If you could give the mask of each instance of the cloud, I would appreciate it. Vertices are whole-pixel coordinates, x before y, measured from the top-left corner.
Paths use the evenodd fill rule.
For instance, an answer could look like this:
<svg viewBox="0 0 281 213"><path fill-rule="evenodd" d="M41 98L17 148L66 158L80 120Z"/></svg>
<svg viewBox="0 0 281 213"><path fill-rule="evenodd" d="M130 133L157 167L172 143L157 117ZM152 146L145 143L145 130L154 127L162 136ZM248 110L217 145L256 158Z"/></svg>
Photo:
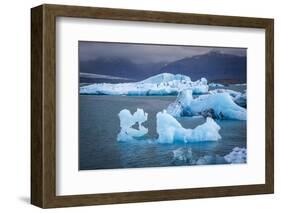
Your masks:
<svg viewBox="0 0 281 213"><path fill-rule="evenodd" d="M181 59L187 57L204 54L214 50L226 54L232 54L242 56L246 55L246 48L240 48L218 47L190 46L176 45L165 45L143 44L116 43L108 42L101 42L79 41L79 54L80 60L92 60L100 57L107 58L126 58L136 63L148 63L155 62L153 63L164 62L170 62Z"/></svg>

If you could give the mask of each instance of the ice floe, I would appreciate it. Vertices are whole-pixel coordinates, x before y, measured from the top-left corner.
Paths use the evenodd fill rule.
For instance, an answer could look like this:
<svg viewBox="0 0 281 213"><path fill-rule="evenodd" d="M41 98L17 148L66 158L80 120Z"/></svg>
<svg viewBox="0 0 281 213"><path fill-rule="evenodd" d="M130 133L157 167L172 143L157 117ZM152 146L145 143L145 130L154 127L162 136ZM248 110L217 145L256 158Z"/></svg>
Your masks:
<svg viewBox="0 0 281 213"><path fill-rule="evenodd" d="M172 151L174 164L179 165L200 165L221 164L239 164L246 163L247 161L247 150L244 148L235 147L230 153L225 155L226 156L216 154L204 155L199 157L199 156L193 154L192 148L185 148L181 147Z"/></svg>
<svg viewBox="0 0 281 213"><path fill-rule="evenodd" d="M106 83L97 83L85 86L80 87L80 94L110 95L136 95L140 96L159 95L174 95L178 94L182 90L188 89L192 90L194 94L200 94L208 92L208 88L209 90L207 79L203 78L194 82L187 76L179 74L162 73L151 77L142 81L138 82L126 83L118 83L114 84Z"/></svg>
<svg viewBox="0 0 281 213"><path fill-rule="evenodd" d="M223 84L215 83L209 83L209 87L224 87L224 85Z"/></svg>
<svg viewBox="0 0 281 213"><path fill-rule="evenodd" d="M247 150L246 148L242 148L236 147L234 148L233 148L232 152L231 152L228 154L224 156L224 159L229 163L233 164L242 163L246 163L247 157Z"/></svg>
<svg viewBox="0 0 281 213"><path fill-rule="evenodd" d="M228 92L212 93L201 95L195 98L194 99L192 95L192 91L188 90L182 90L178 95L176 101L170 104L167 109L168 113L175 117L187 116L202 115L205 117L211 117L217 119L227 119L246 120L246 109L236 104L231 96Z"/></svg>
<svg viewBox="0 0 281 213"><path fill-rule="evenodd" d="M242 93L232 90L228 89L224 89L220 88L221 89L217 89L211 90L207 93L211 94L224 93L228 93L231 97L235 98L236 96L241 94Z"/></svg>

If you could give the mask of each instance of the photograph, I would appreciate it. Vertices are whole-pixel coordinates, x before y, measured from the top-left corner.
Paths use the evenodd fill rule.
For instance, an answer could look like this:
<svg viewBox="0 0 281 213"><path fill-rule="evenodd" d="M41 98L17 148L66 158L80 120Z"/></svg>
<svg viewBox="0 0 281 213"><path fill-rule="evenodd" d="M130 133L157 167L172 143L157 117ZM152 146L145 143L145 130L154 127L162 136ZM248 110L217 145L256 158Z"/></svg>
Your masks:
<svg viewBox="0 0 281 213"><path fill-rule="evenodd" d="M247 164L247 48L243 47L208 46L138 43L130 43L91 41L78 41L78 54L79 96L79 136L78 140L79 154L79 170L125 169L157 167L221 165L228 166L232 164Z"/></svg>

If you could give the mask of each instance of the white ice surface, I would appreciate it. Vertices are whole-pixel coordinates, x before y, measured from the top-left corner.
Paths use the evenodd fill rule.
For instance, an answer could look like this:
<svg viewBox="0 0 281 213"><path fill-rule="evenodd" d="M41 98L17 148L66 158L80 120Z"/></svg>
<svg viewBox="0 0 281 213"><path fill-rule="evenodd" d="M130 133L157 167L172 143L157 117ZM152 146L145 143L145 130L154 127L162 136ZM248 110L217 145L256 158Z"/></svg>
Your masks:
<svg viewBox="0 0 281 213"><path fill-rule="evenodd" d="M168 95L177 94L181 91L186 89L190 89L196 94L200 94L208 92L208 86L207 81L204 77L194 82L191 81L189 77L184 75L178 74L163 73L151 77L142 81L138 82L130 83L118 83L114 84L106 83L97 83L81 87L80 88L80 94L91 94L114 95L138 95L142 96L151 95Z"/></svg>
<svg viewBox="0 0 281 213"><path fill-rule="evenodd" d="M234 102L233 99L228 92L213 93L202 95L196 98L193 98L192 91L188 90L184 90L179 93L177 98L175 102L169 105L167 109L168 113L175 117L179 117L184 115L187 116L193 116L193 115L213 113L216 118L223 119L227 119L246 120L246 115L247 113L245 108L241 107Z"/></svg>
<svg viewBox="0 0 281 213"><path fill-rule="evenodd" d="M219 133L220 127L212 118L207 118L206 122L204 124L200 125L193 129L187 129L183 128L179 122L172 116L166 112L166 110L162 111L164 112L158 112L156 116L157 116L157 129L158 137L157 142L160 143L173 143L177 141L187 143L191 142L212 141L216 141L220 139L221 139L221 137Z"/></svg>
<svg viewBox="0 0 281 213"><path fill-rule="evenodd" d="M128 110L126 109L124 109L120 111L118 115L120 120L120 125L121 129L120 132L117 137L117 141L131 141L137 138L144 136L148 131L148 129L143 126L142 127L142 123L146 121L148 116L149 115L142 110L144 109L137 109L137 111L133 114ZM138 129L133 128L132 126L137 123L138 125Z"/></svg>
<svg viewBox="0 0 281 213"><path fill-rule="evenodd" d="M209 87L224 87L224 85L223 84L215 83L209 83Z"/></svg>

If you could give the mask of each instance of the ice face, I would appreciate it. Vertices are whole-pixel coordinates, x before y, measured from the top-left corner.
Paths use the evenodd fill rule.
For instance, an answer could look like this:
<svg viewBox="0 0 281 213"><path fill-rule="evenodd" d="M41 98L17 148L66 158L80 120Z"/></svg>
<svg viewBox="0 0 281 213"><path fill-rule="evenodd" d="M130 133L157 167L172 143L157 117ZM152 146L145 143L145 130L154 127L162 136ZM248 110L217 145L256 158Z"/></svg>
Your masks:
<svg viewBox="0 0 281 213"><path fill-rule="evenodd" d="M190 90L182 90L179 94L175 102L168 106L167 110L169 114L175 117L185 116L202 115L205 117L212 117L218 119L229 119L246 120L246 109L237 105L233 100L230 95L226 92L214 93L202 95L194 99Z"/></svg>
<svg viewBox="0 0 281 213"><path fill-rule="evenodd" d="M172 116L169 114L164 110L163 112L158 112L156 116L157 116L157 129L158 137L157 142L160 143L173 143L177 141L187 143L191 142L208 141L216 141L220 139L221 139L221 137L219 133L220 127L212 118L207 118L205 123L196 127L195 129L187 129L183 128L179 122Z"/></svg>
<svg viewBox="0 0 281 213"><path fill-rule="evenodd" d="M149 115L142 110L144 109L137 109L137 111L132 115L130 111L126 109L124 109L119 112L120 125L121 129L120 132L117 137L117 141L131 141L144 136L148 131L148 129L143 126L142 127L142 123L146 121L148 116ZM137 123L138 125L138 129L131 127Z"/></svg>
<svg viewBox="0 0 281 213"><path fill-rule="evenodd" d="M141 96L156 95L174 95L178 94L182 90L188 89L192 90L194 94L200 94L208 92L208 86L207 81L204 77L197 81L192 82L188 76L178 74L176 75L167 73L163 73L158 75L154 76L142 81L133 83L121 83L117 84L101 83L92 84L87 86L80 87L80 94L95 94L100 95L98 94L107 95L137 95Z"/></svg>
<svg viewBox="0 0 281 213"><path fill-rule="evenodd" d="M224 156L224 159L229 163L233 164L242 163L246 163L247 159L247 150L244 148L234 147L236 148L233 148L232 152L231 152L228 154Z"/></svg>

